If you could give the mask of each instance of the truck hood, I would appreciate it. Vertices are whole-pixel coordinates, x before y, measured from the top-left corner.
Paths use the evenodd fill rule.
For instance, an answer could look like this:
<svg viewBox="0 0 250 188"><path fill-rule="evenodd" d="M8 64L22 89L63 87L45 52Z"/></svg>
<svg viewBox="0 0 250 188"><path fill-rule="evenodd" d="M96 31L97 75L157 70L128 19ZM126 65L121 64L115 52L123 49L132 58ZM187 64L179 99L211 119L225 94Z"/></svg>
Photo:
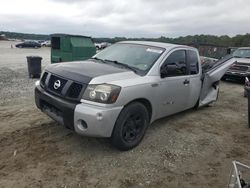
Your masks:
<svg viewBox="0 0 250 188"><path fill-rule="evenodd" d="M135 73L127 69L123 68L116 67L112 65L108 64L100 63L93 61L88 60L86 61L72 62L64 63L60 63L54 64L47 66L45 70L59 76L79 82L88 84L93 78L100 77L107 75L111 78L113 74L117 75L124 73L134 74L135 76ZM114 79L118 77L116 76L115 75Z"/></svg>
<svg viewBox="0 0 250 188"><path fill-rule="evenodd" d="M250 58L237 58L237 63L249 64L250 66Z"/></svg>

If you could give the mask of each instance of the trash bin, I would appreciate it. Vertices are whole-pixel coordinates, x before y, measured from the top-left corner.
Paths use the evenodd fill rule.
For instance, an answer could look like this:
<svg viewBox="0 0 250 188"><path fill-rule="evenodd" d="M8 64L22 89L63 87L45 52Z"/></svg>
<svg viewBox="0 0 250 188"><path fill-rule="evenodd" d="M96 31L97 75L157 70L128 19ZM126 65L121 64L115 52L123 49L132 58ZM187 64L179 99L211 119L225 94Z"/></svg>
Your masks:
<svg viewBox="0 0 250 188"><path fill-rule="evenodd" d="M41 63L42 57L38 56L28 56L26 57L27 59L28 70L29 78L40 78L41 72Z"/></svg>

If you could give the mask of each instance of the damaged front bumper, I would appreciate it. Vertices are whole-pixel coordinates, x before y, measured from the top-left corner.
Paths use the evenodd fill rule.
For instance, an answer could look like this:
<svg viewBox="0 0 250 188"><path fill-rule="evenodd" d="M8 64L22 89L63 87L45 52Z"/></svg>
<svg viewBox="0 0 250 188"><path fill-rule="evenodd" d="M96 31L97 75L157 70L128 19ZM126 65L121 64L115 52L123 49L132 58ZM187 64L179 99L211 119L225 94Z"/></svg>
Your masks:
<svg viewBox="0 0 250 188"><path fill-rule="evenodd" d="M37 107L43 112L56 121L65 126L73 130L79 134L87 136L104 137L111 137L112 133L116 120L120 113L123 107L108 107L110 108L96 106L91 104L82 103L78 102L78 103L66 100L55 96L47 92L42 88L38 84L35 89L35 99Z"/></svg>

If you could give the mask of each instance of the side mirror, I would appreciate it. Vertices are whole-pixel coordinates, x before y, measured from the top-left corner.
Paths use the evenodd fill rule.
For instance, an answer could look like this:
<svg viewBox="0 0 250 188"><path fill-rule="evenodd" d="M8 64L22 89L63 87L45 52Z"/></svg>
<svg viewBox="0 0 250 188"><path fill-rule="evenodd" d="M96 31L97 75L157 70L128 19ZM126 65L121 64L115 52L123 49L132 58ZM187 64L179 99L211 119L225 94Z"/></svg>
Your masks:
<svg viewBox="0 0 250 188"><path fill-rule="evenodd" d="M162 67L160 69L160 74L161 78L166 78L164 77L172 76L176 75L177 67L176 65L170 64L164 64L166 65L162 65Z"/></svg>

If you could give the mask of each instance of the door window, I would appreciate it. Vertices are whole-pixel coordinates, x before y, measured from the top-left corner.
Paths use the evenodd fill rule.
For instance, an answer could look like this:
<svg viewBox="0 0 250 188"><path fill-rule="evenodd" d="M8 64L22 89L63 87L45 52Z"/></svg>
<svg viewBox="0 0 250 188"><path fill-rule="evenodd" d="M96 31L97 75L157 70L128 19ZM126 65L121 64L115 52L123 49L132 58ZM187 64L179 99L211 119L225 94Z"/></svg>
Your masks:
<svg viewBox="0 0 250 188"><path fill-rule="evenodd" d="M188 50L187 53L187 62L189 66L189 71L191 75L198 74L199 72L199 64L198 57L196 52L192 50Z"/></svg>
<svg viewBox="0 0 250 188"><path fill-rule="evenodd" d="M177 50L170 54L161 67L161 77L167 77L180 76L187 75L187 69L186 54L185 50Z"/></svg>

